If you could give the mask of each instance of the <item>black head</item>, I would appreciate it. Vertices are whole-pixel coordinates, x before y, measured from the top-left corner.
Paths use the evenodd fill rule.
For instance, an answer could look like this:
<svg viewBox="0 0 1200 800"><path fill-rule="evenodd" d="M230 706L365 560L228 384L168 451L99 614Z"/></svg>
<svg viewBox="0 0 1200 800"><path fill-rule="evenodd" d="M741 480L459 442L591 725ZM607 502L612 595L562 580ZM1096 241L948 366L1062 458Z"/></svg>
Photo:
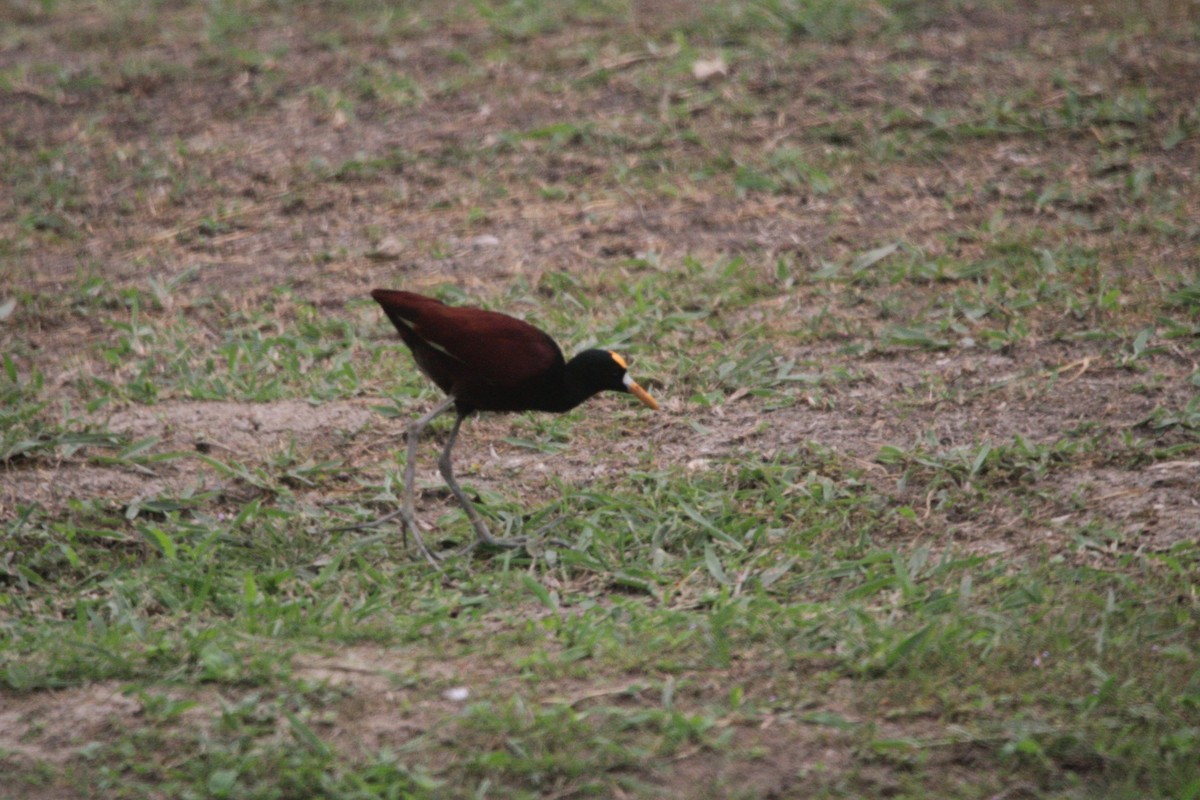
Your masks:
<svg viewBox="0 0 1200 800"><path fill-rule="evenodd" d="M607 390L634 394L643 404L657 411L658 404L650 395L629 376L627 364L621 356L613 351L594 349L578 353L566 366L571 381L578 386L589 390L589 395Z"/></svg>

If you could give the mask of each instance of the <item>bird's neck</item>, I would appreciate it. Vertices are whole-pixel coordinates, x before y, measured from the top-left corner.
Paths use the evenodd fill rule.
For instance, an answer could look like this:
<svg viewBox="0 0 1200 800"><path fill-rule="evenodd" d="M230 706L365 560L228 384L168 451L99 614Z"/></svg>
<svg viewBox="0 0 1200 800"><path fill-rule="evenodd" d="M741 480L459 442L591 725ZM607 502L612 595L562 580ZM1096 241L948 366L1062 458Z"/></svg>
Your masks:
<svg viewBox="0 0 1200 800"><path fill-rule="evenodd" d="M555 393L554 407L548 410L560 413L568 411L576 407L600 392L592 382L588 380L585 372L580 369L580 365L572 361L565 364L560 377L561 385Z"/></svg>

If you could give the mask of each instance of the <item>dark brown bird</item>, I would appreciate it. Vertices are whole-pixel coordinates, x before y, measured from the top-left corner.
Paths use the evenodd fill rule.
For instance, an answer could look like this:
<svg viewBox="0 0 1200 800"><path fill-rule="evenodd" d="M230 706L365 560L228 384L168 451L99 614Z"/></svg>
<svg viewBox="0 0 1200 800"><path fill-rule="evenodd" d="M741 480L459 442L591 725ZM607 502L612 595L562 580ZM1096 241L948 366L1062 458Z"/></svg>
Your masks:
<svg viewBox="0 0 1200 800"><path fill-rule="evenodd" d="M501 313L475 308L448 306L438 300L410 292L376 289L370 295L379 303L410 350L418 367L449 397L409 426L404 501L400 514L426 556L432 558L416 529L413 506L416 447L421 433L435 417L453 405L458 415L438 463L440 472L475 529L478 542L496 546L514 546L520 543L494 538L454 478L450 455L463 420L475 411L517 412L522 411L566 412L603 390L630 393L651 409L659 408L655 400L629 376L626 362L615 351L587 349L566 362L559 346L548 334L523 321Z"/></svg>

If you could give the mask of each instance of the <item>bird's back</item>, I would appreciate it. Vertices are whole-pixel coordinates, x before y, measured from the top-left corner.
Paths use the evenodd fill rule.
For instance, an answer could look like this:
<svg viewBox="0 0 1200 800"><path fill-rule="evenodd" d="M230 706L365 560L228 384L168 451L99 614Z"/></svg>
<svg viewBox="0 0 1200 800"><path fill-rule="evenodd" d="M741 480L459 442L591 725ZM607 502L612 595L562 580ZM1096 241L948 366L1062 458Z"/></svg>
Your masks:
<svg viewBox="0 0 1200 800"><path fill-rule="evenodd" d="M370 294L381 306L413 354L418 365L443 391L457 399L460 405L470 409L498 411L520 411L538 407L538 397L550 383L561 378L564 360L561 351L552 338L532 325L508 315L477 308L449 306L435 299L407 291L376 289Z"/></svg>

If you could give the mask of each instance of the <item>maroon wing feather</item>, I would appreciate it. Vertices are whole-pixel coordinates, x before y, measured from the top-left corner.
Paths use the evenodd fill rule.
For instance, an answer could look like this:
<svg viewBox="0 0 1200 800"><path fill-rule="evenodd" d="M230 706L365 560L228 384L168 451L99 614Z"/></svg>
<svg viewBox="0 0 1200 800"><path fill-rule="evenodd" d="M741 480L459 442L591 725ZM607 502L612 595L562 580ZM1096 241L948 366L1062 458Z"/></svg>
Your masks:
<svg viewBox="0 0 1200 800"><path fill-rule="evenodd" d="M418 365L443 391L476 408L484 410L506 410L523 407L530 398L521 396L532 390L549 374L563 368L563 354L551 337L533 326L507 315L480 309L448 306L434 299L409 292L377 289L372 293L413 353Z"/></svg>

